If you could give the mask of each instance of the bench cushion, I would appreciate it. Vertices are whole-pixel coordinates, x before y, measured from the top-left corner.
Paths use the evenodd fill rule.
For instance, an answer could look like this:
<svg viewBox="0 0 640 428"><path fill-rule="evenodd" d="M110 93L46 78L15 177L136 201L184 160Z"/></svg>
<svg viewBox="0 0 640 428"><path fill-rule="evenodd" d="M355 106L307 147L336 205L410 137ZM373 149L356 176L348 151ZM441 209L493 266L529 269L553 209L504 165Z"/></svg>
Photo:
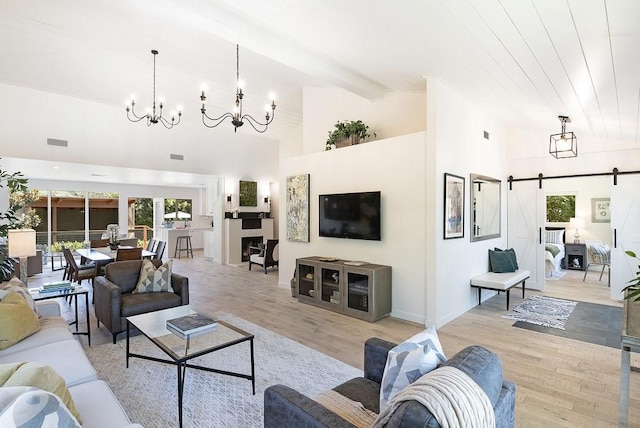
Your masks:
<svg viewBox="0 0 640 428"><path fill-rule="evenodd" d="M491 272L476 276L471 279L471 286L489 289L500 290L506 290L525 280L530 276L530 272L528 270L520 269L515 272L503 273L499 273Z"/></svg>

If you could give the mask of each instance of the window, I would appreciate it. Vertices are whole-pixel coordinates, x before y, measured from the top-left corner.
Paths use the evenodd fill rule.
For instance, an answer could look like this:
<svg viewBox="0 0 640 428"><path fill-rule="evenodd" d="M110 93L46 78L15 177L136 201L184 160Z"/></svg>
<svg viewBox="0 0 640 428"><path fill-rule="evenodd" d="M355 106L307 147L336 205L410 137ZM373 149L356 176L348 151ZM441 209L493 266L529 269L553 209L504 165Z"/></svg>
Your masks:
<svg viewBox="0 0 640 428"><path fill-rule="evenodd" d="M192 219L192 199L174 199L168 198L164 200L165 202L165 212L164 216L165 220L170 221L188 221Z"/></svg>
<svg viewBox="0 0 640 428"><path fill-rule="evenodd" d="M568 223L572 217L575 217L575 195L546 195L546 221L550 223Z"/></svg>

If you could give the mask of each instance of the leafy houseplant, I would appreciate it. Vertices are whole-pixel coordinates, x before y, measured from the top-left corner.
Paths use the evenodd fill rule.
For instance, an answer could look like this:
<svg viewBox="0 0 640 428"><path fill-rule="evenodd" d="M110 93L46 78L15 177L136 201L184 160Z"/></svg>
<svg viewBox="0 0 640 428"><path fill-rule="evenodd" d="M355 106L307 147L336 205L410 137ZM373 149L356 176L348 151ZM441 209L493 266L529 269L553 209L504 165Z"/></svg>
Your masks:
<svg viewBox="0 0 640 428"><path fill-rule="evenodd" d="M632 299L632 297L634 301L640 301L640 264L636 273L636 277L627 282L628 285L622 289L623 292L628 291L628 293L625 297L625 299ZM638 260L640 260L637 256L633 251L628 250L624 253Z"/></svg>
<svg viewBox="0 0 640 428"><path fill-rule="evenodd" d="M8 230L25 227L35 227L40 223L40 219L33 214L29 215L30 210L25 208L28 203L33 202L31 192L28 191L27 186L28 179L24 177L21 172L10 173L0 169L0 188L7 188L10 196L8 209L4 212L0 212L0 238L7 238ZM8 280L14 270L13 265L7 254L7 247L3 245L0 249L0 281Z"/></svg>
<svg viewBox="0 0 640 428"><path fill-rule="evenodd" d="M352 144L358 144L360 140L363 140L372 136L377 137L375 132L369 133L369 126L364 123L360 120L354 121L344 121L337 121L333 131L329 131L329 135L326 144L326 150L330 150L335 147L338 147L340 142L346 139L350 139Z"/></svg>

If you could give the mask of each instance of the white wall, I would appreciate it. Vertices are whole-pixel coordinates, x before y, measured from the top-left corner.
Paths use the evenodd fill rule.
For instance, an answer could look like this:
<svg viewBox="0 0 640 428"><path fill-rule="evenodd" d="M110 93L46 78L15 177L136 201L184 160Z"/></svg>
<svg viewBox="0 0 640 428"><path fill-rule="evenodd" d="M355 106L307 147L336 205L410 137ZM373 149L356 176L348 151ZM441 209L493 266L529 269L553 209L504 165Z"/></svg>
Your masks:
<svg viewBox="0 0 640 428"><path fill-rule="evenodd" d="M506 203L501 203L501 238L471 242L470 187L469 174L474 173L492 177L502 180L502 201L506 201L506 185L505 160L506 140L503 126L477 109L460 94L450 88L441 80L427 79L427 125L428 133L426 202L428 211L426 248L427 260L427 305L428 323L440 326L452 320L477 304L477 293L470 288L469 281L471 277L488 271L488 248L504 247L506 240ZM465 204L464 238L443 240L444 204L444 172L465 177ZM489 131L490 140L483 139L483 131Z"/></svg>
<svg viewBox="0 0 640 428"><path fill-rule="evenodd" d="M296 258L308 256L330 256L350 260L358 260L392 266L392 316L423 323L426 318L425 295L425 256L424 247L426 202L424 198L426 180L424 167L425 151L425 132L419 132L409 135L380 140L335 150L317 152L281 160L280 171L281 229L279 279L280 286L289 287L294 271ZM353 192L358 191L381 191L381 242L318 237L318 198L320 194ZM286 176L310 173L310 243L291 242L286 240Z"/></svg>
<svg viewBox="0 0 640 428"><path fill-rule="evenodd" d="M352 120L361 120L370 127L370 131L377 134L376 139L383 139L426 130L426 108L424 92L385 92L383 97L379 100L371 101L339 88L323 88L305 87L303 93L303 153L310 153L320 151L324 151L329 132L334 130L334 125L337 121Z"/></svg>

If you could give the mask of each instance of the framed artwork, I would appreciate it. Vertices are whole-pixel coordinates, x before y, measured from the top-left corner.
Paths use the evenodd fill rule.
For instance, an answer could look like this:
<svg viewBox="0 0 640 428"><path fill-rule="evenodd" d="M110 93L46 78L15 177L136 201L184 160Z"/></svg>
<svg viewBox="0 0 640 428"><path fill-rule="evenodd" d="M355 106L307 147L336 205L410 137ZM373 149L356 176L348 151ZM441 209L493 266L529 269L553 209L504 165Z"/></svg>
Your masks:
<svg viewBox="0 0 640 428"><path fill-rule="evenodd" d="M310 238L309 227L309 174L301 174L303 175L289 176L286 179L286 232L288 241L301 242L309 242Z"/></svg>
<svg viewBox="0 0 640 428"><path fill-rule="evenodd" d="M592 198L591 201L591 219L592 223L611 223L610 198Z"/></svg>
<svg viewBox="0 0 640 428"><path fill-rule="evenodd" d="M239 185L239 206L256 207L257 205L257 182L251 181L244 181L240 180Z"/></svg>
<svg viewBox="0 0 640 428"><path fill-rule="evenodd" d="M464 195L465 181L464 177L457 176L452 174L444 173L444 223L443 227L444 233L444 239L464 238Z"/></svg>

